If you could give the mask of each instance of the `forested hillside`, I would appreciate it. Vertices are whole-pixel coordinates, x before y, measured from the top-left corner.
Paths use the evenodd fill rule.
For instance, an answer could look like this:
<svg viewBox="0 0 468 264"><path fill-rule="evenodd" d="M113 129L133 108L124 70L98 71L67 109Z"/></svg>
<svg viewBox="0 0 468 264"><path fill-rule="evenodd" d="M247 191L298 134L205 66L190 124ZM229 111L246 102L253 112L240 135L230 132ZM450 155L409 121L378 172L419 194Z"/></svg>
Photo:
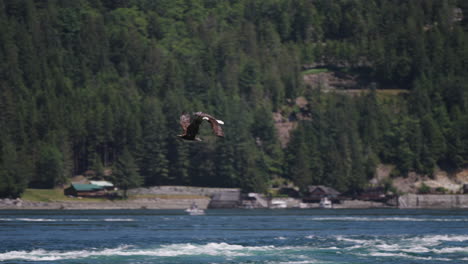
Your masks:
<svg viewBox="0 0 468 264"><path fill-rule="evenodd" d="M468 1L442 0L235 0L227 1L205 0L0 0L0 196L19 196L26 187L50 188L67 182L70 177L91 169L102 175L105 168L112 168L116 182L150 185L171 184L229 187L240 187L246 190L264 191L273 177L288 178L303 188L308 184L325 184L353 194L362 190L378 163L396 164L395 176L412 171L429 174L437 167L453 171L468 165L468 18ZM320 92L320 87L305 86L302 79L303 65L317 65L363 76L372 81L371 91L361 96ZM189 144L179 141L175 136L180 133L179 116L183 112L205 111L225 121L225 139L214 138L207 125L201 130L204 142ZM273 112L291 113L301 110L306 118L298 119L298 125L286 147L281 147L274 127ZM392 96L379 96L378 90L387 88L407 89L408 93ZM300 110L289 104L298 96L306 96L309 105Z"/></svg>

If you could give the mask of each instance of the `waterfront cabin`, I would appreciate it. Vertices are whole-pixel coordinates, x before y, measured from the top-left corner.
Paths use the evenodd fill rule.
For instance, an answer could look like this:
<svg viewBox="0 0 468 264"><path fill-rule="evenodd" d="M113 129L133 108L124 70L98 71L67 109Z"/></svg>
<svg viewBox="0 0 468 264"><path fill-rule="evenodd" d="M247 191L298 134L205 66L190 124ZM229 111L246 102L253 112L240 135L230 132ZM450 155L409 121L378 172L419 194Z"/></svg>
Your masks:
<svg viewBox="0 0 468 264"><path fill-rule="evenodd" d="M339 201L339 197L340 193L336 190L330 187L325 186L321 185L310 185L312 186L308 186L307 192L303 198L304 203L305 202L312 203L317 203L321 201L325 197L335 202Z"/></svg>
<svg viewBox="0 0 468 264"><path fill-rule="evenodd" d="M83 197L101 197L106 196L107 193L104 187L98 185L90 184L86 184L72 183L70 187L69 187L64 190L64 194L68 196Z"/></svg>

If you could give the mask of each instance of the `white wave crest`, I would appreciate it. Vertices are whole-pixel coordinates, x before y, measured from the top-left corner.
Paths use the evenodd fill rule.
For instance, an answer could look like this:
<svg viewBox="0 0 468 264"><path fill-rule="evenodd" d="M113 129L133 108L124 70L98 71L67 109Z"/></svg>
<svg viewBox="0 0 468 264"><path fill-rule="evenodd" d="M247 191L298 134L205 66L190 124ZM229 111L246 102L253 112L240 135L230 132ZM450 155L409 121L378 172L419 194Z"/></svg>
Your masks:
<svg viewBox="0 0 468 264"><path fill-rule="evenodd" d="M119 252L121 252L130 246L122 246L114 249L92 250L87 250L67 251L63 252L59 251L49 251L41 249L34 250L30 251L12 251L4 253L0 253L0 261L20 260L35 261L52 261L68 259L75 259L91 257L96 256L110 256Z"/></svg>
<svg viewBox="0 0 468 264"><path fill-rule="evenodd" d="M78 259L94 257L117 256L144 256L167 257L172 257L188 255L190 256L195 255L224 256L228 257L249 256L261 252L273 252L277 249L273 246L249 246L235 245L224 243L209 243L204 245L188 244L175 244L167 245L152 249L135 249L134 247L126 245L111 249L105 249L101 250L97 249L70 251L49 251L42 249L27 251L13 251L0 253L0 261L22 260L35 261L50 261L70 259Z"/></svg>
<svg viewBox="0 0 468 264"><path fill-rule="evenodd" d="M104 219L104 221L111 222L128 222L135 221L134 219L128 218L107 218L109 219Z"/></svg>
<svg viewBox="0 0 468 264"><path fill-rule="evenodd" d="M54 219L36 218L0 218L0 221L11 222L17 221L28 222L55 222L60 220Z"/></svg>
<svg viewBox="0 0 468 264"><path fill-rule="evenodd" d="M419 222L468 222L468 219L464 218L426 218L404 217L343 217L338 216L334 217L318 217L310 218L310 220L319 221L378 221L376 222L383 221L396 221Z"/></svg>
<svg viewBox="0 0 468 264"><path fill-rule="evenodd" d="M336 238L338 241L342 241L349 242L357 244L365 244L363 245L369 244L374 245L377 243L382 243L383 241L384 240L376 239L358 239L350 237L337 236Z"/></svg>
<svg viewBox="0 0 468 264"><path fill-rule="evenodd" d="M205 245L187 244L176 244L164 246L152 252L159 256L169 256L192 255L199 255L222 256L227 256L231 257L238 256L248 256L253 254L257 252L261 252L272 251L278 248L271 246L248 246L236 245L225 243L209 243Z"/></svg>
<svg viewBox="0 0 468 264"><path fill-rule="evenodd" d="M278 240L285 240L288 238L281 236L280 237L276 237L273 239Z"/></svg>
<svg viewBox="0 0 468 264"><path fill-rule="evenodd" d="M429 253L444 254L464 252L468 252L468 247L451 247L444 244L446 242L463 242L468 241L468 235L426 235L428 236L412 237L411 238L405 237L391 237L386 239L368 238L359 238L338 236L336 237L337 241L342 241L354 244L344 249L350 251L357 249L369 251L371 256L376 256L383 257L387 256L396 257L415 257L414 254L424 254ZM426 256L420 256L421 257L426 258Z"/></svg>
<svg viewBox="0 0 468 264"><path fill-rule="evenodd" d="M453 253L464 252L468 252L468 247L447 247L449 248L435 249L431 250L436 253L442 254L447 253Z"/></svg>
<svg viewBox="0 0 468 264"><path fill-rule="evenodd" d="M368 254L369 256L382 257L395 257L412 259L421 260L427 260L446 261L451 261L451 259L445 258L440 258L426 257L416 256L403 253L396 253L378 252L372 252ZM360 255L366 256L365 254L357 254Z"/></svg>
<svg viewBox="0 0 468 264"><path fill-rule="evenodd" d="M442 242L461 242L468 241L468 235L430 235L428 236L418 237L410 239L417 243L423 243L429 245L437 245L441 243Z"/></svg>
<svg viewBox="0 0 468 264"><path fill-rule="evenodd" d="M84 218L68 219L40 218L0 218L0 221L9 222L98 222L102 221L109 222L124 222L135 221L135 219L127 218L110 218L102 219L94 218L96 219L90 218Z"/></svg>

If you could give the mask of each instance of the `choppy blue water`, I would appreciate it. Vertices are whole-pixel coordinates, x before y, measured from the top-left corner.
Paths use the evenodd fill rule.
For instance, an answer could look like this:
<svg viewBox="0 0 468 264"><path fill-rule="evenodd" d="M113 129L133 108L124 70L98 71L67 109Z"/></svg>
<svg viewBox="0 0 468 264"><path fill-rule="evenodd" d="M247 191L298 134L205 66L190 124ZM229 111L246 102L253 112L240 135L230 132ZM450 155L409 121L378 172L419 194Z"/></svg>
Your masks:
<svg viewBox="0 0 468 264"><path fill-rule="evenodd" d="M7 263L166 263L353 263L468 263L468 211L436 210L316 210L208 210L205 216L188 216L181 210L159 211L155 210L89 211L0 211L0 263Z"/></svg>

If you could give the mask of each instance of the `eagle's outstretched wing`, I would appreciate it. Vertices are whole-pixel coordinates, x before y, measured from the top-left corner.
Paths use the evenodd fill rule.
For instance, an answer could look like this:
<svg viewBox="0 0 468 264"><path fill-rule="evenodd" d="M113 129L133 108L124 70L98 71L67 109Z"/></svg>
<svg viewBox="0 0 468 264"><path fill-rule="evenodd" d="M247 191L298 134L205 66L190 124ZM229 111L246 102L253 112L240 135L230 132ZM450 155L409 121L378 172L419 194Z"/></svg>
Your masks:
<svg viewBox="0 0 468 264"><path fill-rule="evenodd" d="M224 122L220 120L218 120L212 116L208 114L201 112L197 112L193 114L198 118L195 119L206 120L210 123L210 124L214 134L217 136L222 137L224 137L224 134L221 124L224 124Z"/></svg>

